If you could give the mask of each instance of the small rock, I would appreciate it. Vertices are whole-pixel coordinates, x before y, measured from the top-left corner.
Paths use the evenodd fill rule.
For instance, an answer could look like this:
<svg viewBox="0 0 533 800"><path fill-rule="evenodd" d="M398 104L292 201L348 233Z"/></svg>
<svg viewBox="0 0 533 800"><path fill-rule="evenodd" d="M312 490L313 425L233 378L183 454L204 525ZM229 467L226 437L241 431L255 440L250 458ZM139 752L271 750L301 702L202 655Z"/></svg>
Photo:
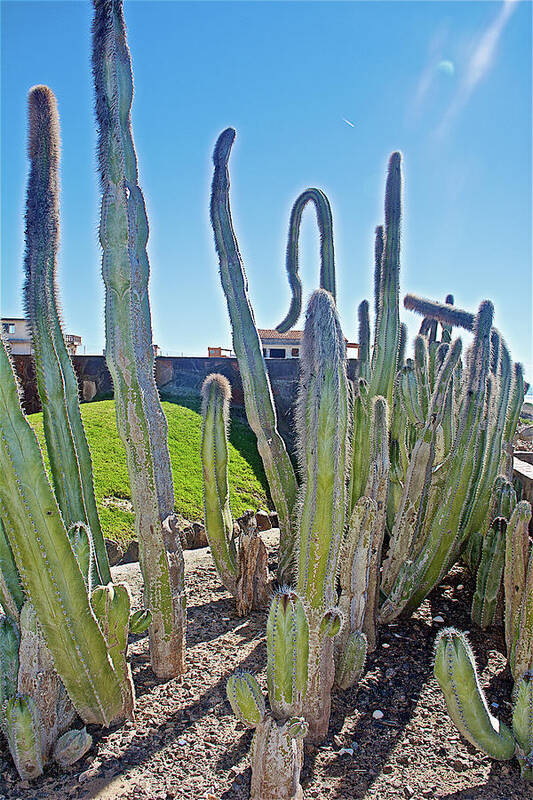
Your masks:
<svg viewBox="0 0 533 800"><path fill-rule="evenodd" d="M98 760L94 760L90 767L78 776L78 782L83 783L92 778L97 774L101 766L101 762Z"/></svg>
<svg viewBox="0 0 533 800"><path fill-rule="evenodd" d="M438 615L433 618L433 622L440 623L444 623L445 620L444 619L441 615Z"/></svg>
<svg viewBox="0 0 533 800"><path fill-rule="evenodd" d="M208 543L205 526L201 523L197 521L192 523L192 532L187 537L188 545L190 549L196 549L208 546Z"/></svg>
<svg viewBox="0 0 533 800"><path fill-rule="evenodd" d="M123 564L133 563L139 561L139 545L136 540L132 540L130 543L123 556L120 563Z"/></svg>
<svg viewBox="0 0 533 800"><path fill-rule="evenodd" d="M262 531L270 530L272 524L269 513L263 510L258 510L255 515L257 526L257 530L261 532Z"/></svg>
<svg viewBox="0 0 533 800"><path fill-rule="evenodd" d="M404 788L404 793L405 797L409 798L413 797L415 792L414 791L412 787L408 784L406 784Z"/></svg>
<svg viewBox="0 0 533 800"><path fill-rule="evenodd" d="M120 562L123 557L123 551L116 542L106 538L104 541L105 545L110 566L115 566Z"/></svg>
<svg viewBox="0 0 533 800"><path fill-rule="evenodd" d="M178 745L183 746L187 743L185 739L181 738L179 739L178 740Z"/></svg>
<svg viewBox="0 0 533 800"><path fill-rule="evenodd" d="M382 772L385 774L391 774L393 771L393 766L390 764L385 764L382 769Z"/></svg>
<svg viewBox="0 0 533 800"><path fill-rule="evenodd" d="M462 772L468 769L468 764L467 764L459 759L455 759L452 763L452 766L456 772Z"/></svg>
<svg viewBox="0 0 533 800"><path fill-rule="evenodd" d="M377 720L380 719L381 719L384 717L384 713L380 710L375 710L372 715L373 718Z"/></svg>
<svg viewBox="0 0 533 800"><path fill-rule="evenodd" d="M499 706L500 705L496 702L492 702L491 705L494 708L498 708Z"/></svg>
<svg viewBox="0 0 533 800"><path fill-rule="evenodd" d="M355 751L351 748L342 747L338 752L338 755L342 755L347 754L345 755L353 756L354 752Z"/></svg>
<svg viewBox="0 0 533 800"><path fill-rule="evenodd" d="M458 584L457 589L457 590L461 591L460 590L464 589L464 585L462 584Z"/></svg>

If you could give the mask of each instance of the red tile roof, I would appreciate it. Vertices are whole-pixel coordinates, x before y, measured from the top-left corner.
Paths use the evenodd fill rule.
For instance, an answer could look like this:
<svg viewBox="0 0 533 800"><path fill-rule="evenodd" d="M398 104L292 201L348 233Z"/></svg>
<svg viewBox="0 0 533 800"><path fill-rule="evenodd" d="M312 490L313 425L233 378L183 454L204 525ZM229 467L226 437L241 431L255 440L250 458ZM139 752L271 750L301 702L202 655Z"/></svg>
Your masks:
<svg viewBox="0 0 533 800"><path fill-rule="evenodd" d="M281 333L274 329L258 329L258 334L261 339L271 339L291 341L300 342L303 336L303 331L293 329L285 333Z"/></svg>

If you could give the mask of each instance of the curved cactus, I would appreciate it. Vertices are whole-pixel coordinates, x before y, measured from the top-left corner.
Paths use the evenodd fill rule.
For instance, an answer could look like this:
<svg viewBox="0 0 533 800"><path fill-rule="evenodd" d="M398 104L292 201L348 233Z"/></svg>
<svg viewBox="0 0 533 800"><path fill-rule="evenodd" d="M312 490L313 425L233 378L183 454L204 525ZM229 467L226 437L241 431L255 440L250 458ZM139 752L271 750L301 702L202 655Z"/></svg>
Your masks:
<svg viewBox="0 0 533 800"><path fill-rule="evenodd" d="M38 389L43 411L43 425L56 495L66 526L82 521L91 527L98 569L103 581L112 580L95 501L91 457L80 415L77 379L66 347L59 317L56 278L59 231L59 121L55 96L47 86L34 86L29 93L29 152L30 166L26 201L25 260L26 280L24 290L26 314L31 331Z"/></svg>
<svg viewBox="0 0 533 800"><path fill-rule="evenodd" d="M280 554L278 576L281 583L291 581L295 546L295 536L292 517L297 495L297 486L295 473L284 443L277 429L277 420L272 395L248 293L247 281L242 260L232 222L229 198L230 185L228 163L231 150L236 134L234 129L228 127L218 138L213 155L214 167L211 201L211 218L219 261L222 286L225 294L232 327L233 347L237 357L243 385L247 419L257 438L257 446L263 462L273 502L279 517L280 527Z"/></svg>
<svg viewBox="0 0 533 800"><path fill-rule="evenodd" d="M473 654L465 635L452 628L446 628L439 633L436 643L434 674L445 697L448 711L455 725L463 736L473 745L495 759L504 760L512 758L515 752L515 742L511 731L491 714L484 694L481 688Z"/></svg>
<svg viewBox="0 0 533 800"><path fill-rule="evenodd" d="M118 429L125 447L144 584L144 602L153 614L149 632L152 669L160 677L173 677L184 672L185 626L185 592L183 582L183 557L179 541L167 548L162 524L173 511L174 498L166 422L154 380L154 357L148 289L149 265L147 254L148 224L143 195L138 183L137 161L132 137L130 111L133 93L132 73L121 0L94 0L95 10L93 26L93 71L95 84L99 163L102 193L100 239L103 249L102 272L106 290L106 360L113 379Z"/></svg>
<svg viewBox="0 0 533 800"><path fill-rule="evenodd" d="M286 260L286 268L292 295L289 311L283 321L276 328L281 333L285 333L296 324L300 316L302 301L302 284L298 274L298 249L302 214L307 204L312 203L315 208L320 239L320 287L330 292L334 299L336 298L335 264L334 257L333 224L331 209L327 196L320 190L313 187L304 191L296 200L291 210Z"/></svg>

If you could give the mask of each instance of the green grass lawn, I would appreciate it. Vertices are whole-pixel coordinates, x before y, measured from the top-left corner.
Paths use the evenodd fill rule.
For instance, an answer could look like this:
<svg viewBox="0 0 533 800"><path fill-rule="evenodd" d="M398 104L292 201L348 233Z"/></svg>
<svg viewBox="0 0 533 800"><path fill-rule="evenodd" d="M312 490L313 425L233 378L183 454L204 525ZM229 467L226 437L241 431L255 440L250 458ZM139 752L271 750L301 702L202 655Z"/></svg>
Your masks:
<svg viewBox="0 0 533 800"><path fill-rule="evenodd" d="M120 507L112 498L130 499L130 490L124 449L116 428L114 400L82 404L81 413L92 456L96 498L104 536L124 544L133 537L133 513ZM175 510L189 520L203 519L203 494L200 452L202 420L198 410L171 402L162 402L169 428L169 444L174 480ZM254 434L246 424L236 421L231 424L229 455L229 473L231 506L234 516L238 516L248 508L267 507L267 485ZM48 466L41 413L37 413L28 417L38 436Z"/></svg>

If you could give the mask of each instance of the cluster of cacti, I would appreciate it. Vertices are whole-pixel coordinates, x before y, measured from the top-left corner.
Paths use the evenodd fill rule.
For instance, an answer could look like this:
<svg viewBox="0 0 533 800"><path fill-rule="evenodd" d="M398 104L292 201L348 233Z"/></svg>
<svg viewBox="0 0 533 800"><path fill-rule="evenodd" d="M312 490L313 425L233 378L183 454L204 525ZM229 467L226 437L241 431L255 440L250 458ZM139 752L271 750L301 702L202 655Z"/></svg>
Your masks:
<svg viewBox="0 0 533 800"><path fill-rule="evenodd" d="M254 517L247 518L245 524L234 523L230 507L228 469L228 433L231 390L229 382L223 375L210 374L202 385L202 404L203 426L201 453L203 474L205 522L207 536L216 568L222 583L235 597L238 615L242 615L266 605L268 598L267 590L269 579L266 547L258 533Z"/></svg>
<svg viewBox="0 0 533 800"><path fill-rule="evenodd" d="M303 602L292 589L284 588L274 594L267 621L267 682L271 713L266 711L263 695L255 676L246 672L237 672L227 682L227 695L232 708L239 720L249 727L255 728L252 746L252 774L250 796L252 800L298 800L303 796L299 780L303 757L303 744L308 728L303 709L308 683L308 655L310 644L309 624Z"/></svg>
<svg viewBox="0 0 533 800"><path fill-rule="evenodd" d="M133 93L131 61L126 39L122 0L95 0L93 31L93 71L95 84L99 163L102 195L100 226L100 241L103 249L102 272L106 290L105 312L106 360L113 379L118 429L125 447L144 586L144 603L153 615L149 632L152 669L160 677L173 677L184 672L185 640L185 599L183 555L180 542L167 521L174 511L174 493L167 437L167 425L154 378L154 358L148 290L149 264L147 255L148 223L143 195L138 183L137 161L132 137L130 111Z"/></svg>
<svg viewBox="0 0 533 800"><path fill-rule="evenodd" d="M345 376L346 349L332 293L322 289L311 296L301 350L300 388L296 416L296 438L301 485L291 529L282 527L281 558L284 577L291 573L309 621L309 677L304 709L310 739L319 740L327 733L333 680L344 689L354 684L362 671L367 651L375 647L377 622L388 622L418 606L477 537L480 561L479 596L475 601L487 618L495 609L503 565L498 533L483 535L490 527L490 494L501 466L505 440L512 442L523 385L520 366L516 364L513 378L508 348L492 326L493 304L483 301L476 316L454 307L451 295L443 305L409 298L409 306L425 316L414 344L414 358L405 360L406 329L399 321L399 265L402 180L400 153L394 153L389 161L385 198L385 225L376 229L375 264L375 330L371 348L368 304L365 300L359 307L360 358L353 392ZM250 421L250 408L273 411L267 374L247 294L245 276L230 215L228 160L235 133L231 128L222 133L215 147L212 216L216 243ZM293 294L290 311L280 328L284 331L298 319L301 303L297 247L302 201L314 200L321 233L322 281L335 288L331 212L323 193L311 189L299 198L291 217L286 265ZM460 340L452 341L452 326L464 326L474 333L463 367ZM277 508L281 483L278 473L272 496ZM228 522L225 543L232 541ZM291 471L290 496L292 503L294 485ZM335 645L325 632L338 636ZM219 521L224 516L219 502Z"/></svg>
<svg viewBox="0 0 533 800"><path fill-rule="evenodd" d="M512 697L512 725L510 729L491 714L479 680L473 654L466 636L453 628L443 629L437 638L434 670L435 676L443 692L450 717L458 729L473 745L495 759L506 760L516 756L520 764L522 777L530 782L533 778L533 646L531 605L533 596L533 550L529 547L528 526L531 515L531 505L523 501L517 504L503 533L505 539L504 552L504 579L505 635L509 663L514 682Z"/></svg>

